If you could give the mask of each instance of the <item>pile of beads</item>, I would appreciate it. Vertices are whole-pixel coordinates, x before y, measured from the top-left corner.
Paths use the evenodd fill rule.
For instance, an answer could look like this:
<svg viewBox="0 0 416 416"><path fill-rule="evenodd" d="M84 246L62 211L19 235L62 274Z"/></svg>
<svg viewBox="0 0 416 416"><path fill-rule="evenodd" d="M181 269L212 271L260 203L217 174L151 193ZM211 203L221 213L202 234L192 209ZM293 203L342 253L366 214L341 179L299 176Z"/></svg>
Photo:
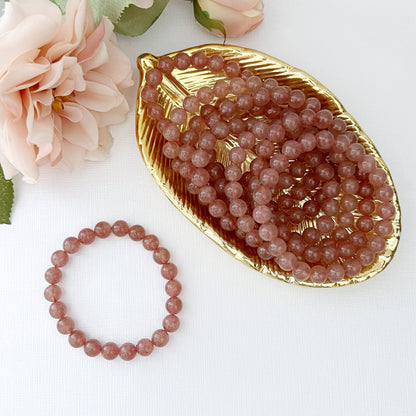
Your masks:
<svg viewBox="0 0 416 416"><path fill-rule="evenodd" d="M52 303L49 310L50 314L53 318L58 319L57 328L60 333L69 335L69 344L76 348L84 347L84 351L88 356L93 357L101 353L106 360L113 360L119 355L122 359L128 361L133 359L138 354L144 356L150 355L154 347L162 347L166 345L169 339L169 332L175 332L179 327L179 320L176 314L182 310L182 303L178 296L181 291L181 285L175 278L177 274L177 268L173 263L169 262L170 254L166 248L160 247L158 238L154 235L146 235L143 227L139 225L129 227L126 222L121 220L115 222L112 226L106 222L99 222L94 229L85 228L80 231L78 237L69 237L63 241L63 250L55 251L50 258L53 266L46 271L45 278L50 285L44 291L45 298ZM82 331L75 329L73 320L66 315L66 305L59 300L62 293L58 284L61 280L62 276L61 268L68 263L69 255L78 251L82 245L92 244L96 237L103 238L107 237L112 233L120 237L128 235L134 241L142 241L145 250L153 251L153 258L156 263L161 265L161 274L167 281L165 288L166 293L170 296L166 303L166 308L169 313L163 320L163 329L159 329L154 332L151 339L142 339L135 345L131 343L125 343L119 347L114 342L108 342L103 345L96 339L87 340L85 335Z"/></svg>
<svg viewBox="0 0 416 416"><path fill-rule="evenodd" d="M246 246L256 249L259 257L264 260L274 260L282 271L291 272L298 281L310 280L315 283L334 282L359 275L364 268L373 264L377 255L385 250L386 238L393 232L392 219L395 215L395 206L391 203L395 191L387 183L387 174L358 141L356 133L348 130L344 120L336 117L314 96L306 97L303 91L279 84L274 78L262 79L233 61L226 61L218 54L207 56L201 51L191 55L181 52L172 57L164 56L159 59L157 67L150 70L145 74L146 83L141 92L148 116L155 120L157 128L166 141L163 147L163 155L171 160L171 168L184 178L189 192L198 196L199 202L207 207L211 216L217 218L221 227L244 241ZM166 115L158 91L164 75L169 75L174 69L185 70L191 66L225 75L211 87L203 86L195 94L185 97L182 107L173 109ZM229 165L217 162L218 142L231 137L239 144L229 151ZM299 233L299 223L309 225Z"/></svg>

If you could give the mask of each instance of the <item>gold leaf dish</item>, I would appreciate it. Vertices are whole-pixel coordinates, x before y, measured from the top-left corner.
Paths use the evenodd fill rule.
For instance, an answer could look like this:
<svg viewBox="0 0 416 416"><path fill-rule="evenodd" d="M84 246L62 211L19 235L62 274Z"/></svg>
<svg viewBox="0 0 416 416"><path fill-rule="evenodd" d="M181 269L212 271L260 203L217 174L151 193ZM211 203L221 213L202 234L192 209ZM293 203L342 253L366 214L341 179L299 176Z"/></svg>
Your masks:
<svg viewBox="0 0 416 416"><path fill-rule="evenodd" d="M388 174L388 184L394 188L393 203L396 209L396 214L393 220L393 234L387 238L386 250L377 256L375 262L370 266L364 268L358 276L344 279L336 283L328 281L319 285L310 281L297 282L290 273L283 272L273 260L265 261L259 258L255 249L248 247L232 233L223 230L215 218L210 217L207 207L201 205L196 196L187 192L185 180L170 168L170 160L163 155L162 148L165 142L162 135L156 130L156 122L147 116L144 103L141 98L141 92L144 85L144 73L157 66L158 57L148 54L144 54L138 57L137 64L142 76L142 82L138 90L136 121L136 131L138 144L146 166L158 185L178 210L205 234L224 250L246 265L262 273L289 283L312 287L336 287L365 281L383 270L392 259L398 245L400 234L400 209L396 191L388 168L372 142L355 120L344 108L340 102L325 86L305 72L289 65L282 61L261 52L237 46L209 44L167 54L172 57L179 52L185 52L190 55L201 50L207 55L220 54L224 59L237 61L243 69L248 69L263 79L273 77L281 84L303 90L306 96L315 96L320 100L322 107L330 110L333 114L346 122L348 130L355 132L368 153L373 155L379 164ZM213 73L206 69L200 70L191 67L186 70L174 69L170 76L164 75L159 90L159 102L164 108L167 115L174 108L182 106L183 100L188 94L195 94L203 86L212 87L218 79L226 79L223 73ZM227 139L218 143L217 160L226 166L230 163L228 157L228 151L238 143L231 134ZM292 228L296 231L302 231L305 227L314 226L314 221L306 220ZM247 169L254 155L248 158L243 170Z"/></svg>

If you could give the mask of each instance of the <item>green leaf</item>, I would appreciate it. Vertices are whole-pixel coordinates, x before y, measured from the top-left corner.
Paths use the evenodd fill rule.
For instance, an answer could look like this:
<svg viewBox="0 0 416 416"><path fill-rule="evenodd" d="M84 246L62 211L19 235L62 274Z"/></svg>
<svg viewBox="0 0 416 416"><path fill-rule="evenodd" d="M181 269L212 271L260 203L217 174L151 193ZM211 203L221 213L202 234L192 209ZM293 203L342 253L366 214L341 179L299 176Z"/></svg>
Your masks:
<svg viewBox="0 0 416 416"><path fill-rule="evenodd" d="M113 24L117 23L125 8L134 3L135 3L135 0L90 0L96 23L98 24L101 20L103 16L107 16ZM64 14L67 0L51 0L60 7L61 10Z"/></svg>
<svg viewBox="0 0 416 416"><path fill-rule="evenodd" d="M169 0L154 0L152 7L145 9L132 5L128 6L123 12L119 20L115 25L115 31L121 34L131 36L137 36L143 34L158 18L165 8Z"/></svg>
<svg viewBox="0 0 416 416"><path fill-rule="evenodd" d="M210 18L208 12L202 10L200 5L199 4L198 0L193 0L194 12L195 17L196 19L199 23L210 31L215 30L213 29L219 30L223 35L225 39L226 35L226 34L224 26L222 21Z"/></svg>
<svg viewBox="0 0 416 416"><path fill-rule="evenodd" d="M5 180L3 172L0 165L0 224L10 224L10 217L14 196L13 184L11 180Z"/></svg>

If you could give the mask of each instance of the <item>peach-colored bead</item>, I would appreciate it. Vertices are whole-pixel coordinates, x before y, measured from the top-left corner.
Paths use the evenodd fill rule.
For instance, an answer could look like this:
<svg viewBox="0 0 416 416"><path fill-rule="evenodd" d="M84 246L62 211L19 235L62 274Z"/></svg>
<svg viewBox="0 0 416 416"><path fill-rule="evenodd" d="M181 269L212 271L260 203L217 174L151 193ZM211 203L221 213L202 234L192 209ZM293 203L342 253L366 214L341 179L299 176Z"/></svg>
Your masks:
<svg viewBox="0 0 416 416"><path fill-rule="evenodd" d="M178 280L170 280L166 283L165 288L165 290L168 295L172 297L176 297L177 296L181 293L182 287Z"/></svg>
<svg viewBox="0 0 416 416"><path fill-rule="evenodd" d="M79 232L78 239L82 244L87 245L92 244L93 241L94 243L95 238L95 234L93 230L89 228L84 228Z"/></svg>
<svg viewBox="0 0 416 416"><path fill-rule="evenodd" d="M69 237L65 239L63 243L63 249L68 253L72 254L78 251L80 247L80 244L79 240L75 237Z"/></svg>
<svg viewBox="0 0 416 416"><path fill-rule="evenodd" d="M119 348L116 344L112 342L108 342L102 346L102 348L101 352L104 358L108 360L112 360L116 358L118 356L119 352Z"/></svg>
<svg viewBox="0 0 416 416"><path fill-rule="evenodd" d="M180 323L178 317L174 315L169 315L165 317L163 321L163 325L164 329L168 332L175 332L179 327Z"/></svg>
<svg viewBox="0 0 416 416"><path fill-rule="evenodd" d="M44 294L45 299L51 302L55 302L60 299L60 298L62 294L60 287L56 285L50 285L45 289Z"/></svg>
<svg viewBox="0 0 416 416"><path fill-rule="evenodd" d="M49 312L52 317L56 319L60 319L64 317L66 313L66 308L65 304L59 301L55 301L57 302L54 302L50 305Z"/></svg>
<svg viewBox="0 0 416 416"><path fill-rule="evenodd" d="M158 238L154 235L146 235L143 239L143 247L147 250L151 251L156 250L159 246L159 242Z"/></svg>
<svg viewBox="0 0 416 416"><path fill-rule="evenodd" d="M175 297L170 297L166 302L166 307L167 311L171 314L175 314L179 313L182 309L182 302L179 298Z"/></svg>
<svg viewBox="0 0 416 416"><path fill-rule="evenodd" d="M130 238L134 241L138 241L142 240L145 236L145 231L143 227L139 225L132 225L134 226L130 227L129 234Z"/></svg>
<svg viewBox="0 0 416 416"><path fill-rule="evenodd" d="M165 263L167 264L163 264L161 268L161 274L165 279L170 280L174 279L177 275L178 270L177 269L176 265L175 265L172 263Z"/></svg>
<svg viewBox="0 0 416 416"><path fill-rule="evenodd" d="M136 346L137 351L139 355L146 356L150 355L153 350L153 344L151 340L146 338L145 339L141 339Z"/></svg>
<svg viewBox="0 0 416 416"><path fill-rule="evenodd" d="M169 336L167 332L167 331L160 329L154 332L152 336L152 343L157 347L161 347L165 346L168 342L169 340Z"/></svg>
<svg viewBox="0 0 416 416"><path fill-rule="evenodd" d="M59 283L62 277L62 272L59 268L55 267L50 267L45 273L45 280L49 283L53 285Z"/></svg>
<svg viewBox="0 0 416 416"><path fill-rule="evenodd" d="M137 352L137 350L135 346L131 343L124 343L120 348L119 352L120 358L121 358L126 361L130 361L131 360L136 356Z"/></svg>
<svg viewBox="0 0 416 416"><path fill-rule="evenodd" d="M107 222L102 221L102 222L97 223L94 229L95 235L100 238L106 238L111 234L112 230L111 225Z"/></svg>
<svg viewBox="0 0 416 416"><path fill-rule="evenodd" d="M163 264L168 263L169 259L170 259L170 255L169 251L165 248L161 247L158 247L153 253L153 258L155 262L159 264Z"/></svg>
<svg viewBox="0 0 416 416"><path fill-rule="evenodd" d="M68 317L62 317L57 323L57 327L58 331L62 334L70 334L74 329L74 323L72 319Z"/></svg>
<svg viewBox="0 0 416 416"><path fill-rule="evenodd" d="M68 263L69 257L67 253L65 251L61 250L58 250L54 252L51 257L51 262L54 266L58 267L62 267L66 265Z"/></svg>
<svg viewBox="0 0 416 416"><path fill-rule="evenodd" d="M120 237L124 236L128 234L130 229L129 228L128 223L122 220L117 220L112 226L112 230L115 235Z"/></svg>
<svg viewBox="0 0 416 416"><path fill-rule="evenodd" d="M85 345L86 340L85 336L83 332L78 330L76 330L71 332L68 338L70 345L75 348L79 348Z"/></svg>
<svg viewBox="0 0 416 416"><path fill-rule="evenodd" d="M94 357L100 354L102 348L100 343L96 339L87 340L84 346L84 351L87 356Z"/></svg>

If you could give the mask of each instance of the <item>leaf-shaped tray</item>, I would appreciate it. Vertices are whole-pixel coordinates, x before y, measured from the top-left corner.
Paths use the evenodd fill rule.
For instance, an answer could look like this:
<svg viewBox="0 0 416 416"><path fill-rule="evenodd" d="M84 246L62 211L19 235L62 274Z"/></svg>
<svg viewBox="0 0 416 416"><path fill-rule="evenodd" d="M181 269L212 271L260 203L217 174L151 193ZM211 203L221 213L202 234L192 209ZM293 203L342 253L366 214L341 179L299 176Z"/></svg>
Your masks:
<svg viewBox="0 0 416 416"><path fill-rule="evenodd" d="M163 155L162 148L165 142L162 135L156 128L156 122L147 116L144 103L141 98L141 92L144 85L144 73L157 66L158 57L148 54L144 54L138 57L137 64L142 76L142 83L138 91L136 122L137 141L146 165L158 185L180 212L184 215L206 235L227 252L243 263L262 273L289 283L313 287L336 287L364 281L382 271L392 259L399 241L400 231L400 210L397 195L395 190L392 202L397 210L393 222L393 234L388 238L385 251L377 256L375 262L370 266L364 268L358 276L344 279L338 282L327 282L320 284L309 281L297 282L290 273L283 272L273 260L265 261L258 257L256 250L248 247L232 233L224 231L216 220L209 213L207 207L201 205L196 196L187 192L185 180L170 168L170 160ZM347 124L347 129L356 133L368 153L373 154L378 163L388 174L388 184L394 188L391 176L385 163L372 142L354 119L344 108L337 98L318 81L306 73L264 53L237 46L210 44L168 54L172 57L179 52L185 52L191 55L196 52L201 51L207 55L220 54L224 59L237 61L243 69L248 69L263 79L273 77L281 84L303 90L306 96L315 96L320 100L322 107L330 110L335 116L343 119ZM159 91L159 102L164 108L167 115L174 108L181 106L186 95L195 95L202 85L212 87L218 79L225 79L224 73L211 73L208 69L199 70L191 67L183 71L175 68L169 76L164 75ZM225 165L229 164L228 151L238 143L234 137L230 136L224 141L220 142L217 151L217 160ZM314 221L307 220L292 228L296 231L302 231L305 227L315 226ZM252 158L248 158L244 167L247 169Z"/></svg>

